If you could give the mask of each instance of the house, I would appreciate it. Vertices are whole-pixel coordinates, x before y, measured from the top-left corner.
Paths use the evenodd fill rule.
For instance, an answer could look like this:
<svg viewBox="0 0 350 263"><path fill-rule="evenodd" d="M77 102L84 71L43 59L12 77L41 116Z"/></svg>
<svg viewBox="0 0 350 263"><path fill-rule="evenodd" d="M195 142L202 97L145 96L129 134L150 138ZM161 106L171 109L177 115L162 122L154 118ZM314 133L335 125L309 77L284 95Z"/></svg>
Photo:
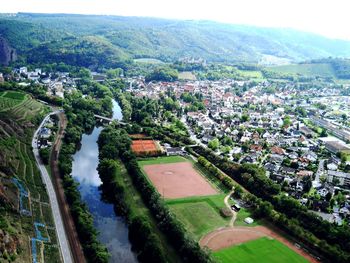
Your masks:
<svg viewBox="0 0 350 263"><path fill-rule="evenodd" d="M328 193L329 192L326 188L322 188L318 190L317 191L317 195L318 193L321 197L325 197Z"/></svg>
<svg viewBox="0 0 350 263"><path fill-rule="evenodd" d="M179 155L183 155L184 153L183 149L180 147L169 147L171 148L166 148L166 153L168 156Z"/></svg>
<svg viewBox="0 0 350 263"><path fill-rule="evenodd" d="M307 137L308 138L316 137L315 136L316 134L311 129L306 126L301 126L299 129L301 133Z"/></svg>
<svg viewBox="0 0 350 263"><path fill-rule="evenodd" d="M295 169L285 166L282 166L280 170L281 173L287 175L294 175L295 173Z"/></svg>
<svg viewBox="0 0 350 263"><path fill-rule="evenodd" d="M271 163L280 164L283 162L283 156L274 154L270 155L270 161Z"/></svg>
<svg viewBox="0 0 350 263"><path fill-rule="evenodd" d="M19 73L22 74L27 75L28 71L27 67L20 67L19 69Z"/></svg>
<svg viewBox="0 0 350 263"><path fill-rule="evenodd" d="M302 198L298 201L300 201L300 204L305 205L307 204L308 200L307 198Z"/></svg>
<svg viewBox="0 0 350 263"><path fill-rule="evenodd" d="M264 149L263 148L261 145L257 145L255 144L250 146L250 151L255 152L260 152Z"/></svg>
<svg viewBox="0 0 350 263"><path fill-rule="evenodd" d="M43 127L40 131L40 137L46 139L48 139L51 135L51 130L48 128Z"/></svg>
<svg viewBox="0 0 350 263"><path fill-rule="evenodd" d="M313 172L311 171L306 170L302 170L297 172L297 176L301 177L308 176L312 176L313 174Z"/></svg>
<svg viewBox="0 0 350 263"><path fill-rule="evenodd" d="M338 167L341 163L341 159L338 158L334 156L332 156L328 159L328 163L333 163L337 165Z"/></svg>
<svg viewBox="0 0 350 263"><path fill-rule="evenodd" d="M264 166L264 168L268 171L273 173L278 172L279 168L279 166L275 164L271 163L266 163Z"/></svg>
<svg viewBox="0 0 350 263"><path fill-rule="evenodd" d="M331 162L333 163L328 163L327 165L327 169L330 170L336 171L338 168L338 167L335 163Z"/></svg>
<svg viewBox="0 0 350 263"><path fill-rule="evenodd" d="M272 154L283 155L285 154L285 150L282 148L277 146L274 146L271 148L271 152Z"/></svg>
<svg viewBox="0 0 350 263"><path fill-rule="evenodd" d="M338 184L342 186L350 186L350 173L341 172L337 171L329 170L327 172L327 181L331 183L335 183L335 179L339 180L338 181Z"/></svg>
<svg viewBox="0 0 350 263"><path fill-rule="evenodd" d="M317 154L311 151L307 151L309 152L305 153L303 157L307 159L311 162L315 162L316 161L318 156L317 155Z"/></svg>

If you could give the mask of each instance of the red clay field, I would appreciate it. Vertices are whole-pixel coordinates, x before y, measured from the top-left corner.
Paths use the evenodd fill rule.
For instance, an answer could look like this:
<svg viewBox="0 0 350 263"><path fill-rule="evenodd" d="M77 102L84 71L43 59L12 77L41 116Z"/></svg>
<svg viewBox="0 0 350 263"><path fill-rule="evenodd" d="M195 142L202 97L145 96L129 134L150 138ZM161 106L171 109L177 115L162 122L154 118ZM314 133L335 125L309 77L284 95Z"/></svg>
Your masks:
<svg viewBox="0 0 350 263"><path fill-rule="evenodd" d="M157 153L159 150L156 144L153 140L133 140L132 143L131 148L133 152L137 155L147 154L152 153Z"/></svg>
<svg viewBox="0 0 350 263"><path fill-rule="evenodd" d="M158 191L163 197L168 198L180 198L194 196L201 196L212 195L217 194L217 191L195 170L190 162L176 162L178 163L158 164L154 164L142 166L147 175Z"/></svg>

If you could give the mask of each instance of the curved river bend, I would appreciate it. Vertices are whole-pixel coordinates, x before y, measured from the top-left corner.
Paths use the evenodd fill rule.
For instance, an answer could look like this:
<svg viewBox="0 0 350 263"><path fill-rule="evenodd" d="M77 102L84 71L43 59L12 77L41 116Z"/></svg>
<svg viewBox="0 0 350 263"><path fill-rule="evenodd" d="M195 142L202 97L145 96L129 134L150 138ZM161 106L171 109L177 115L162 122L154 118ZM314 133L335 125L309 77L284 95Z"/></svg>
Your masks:
<svg viewBox="0 0 350 263"><path fill-rule="evenodd" d="M83 200L87 205L94 219L94 224L99 233L99 239L107 248L111 255L110 262L132 263L136 263L137 261L136 257L131 250L131 245L128 239L128 228L122 217L116 216L112 204L105 203L101 198L101 193L98 188L102 184L96 169L98 165L98 151L97 138L104 127L95 127L91 134L84 134L82 137L81 146L80 150L75 153L73 157L73 162L72 173L73 177L79 184L79 190ZM113 119L122 120L122 115L121 108L117 102L113 99Z"/></svg>

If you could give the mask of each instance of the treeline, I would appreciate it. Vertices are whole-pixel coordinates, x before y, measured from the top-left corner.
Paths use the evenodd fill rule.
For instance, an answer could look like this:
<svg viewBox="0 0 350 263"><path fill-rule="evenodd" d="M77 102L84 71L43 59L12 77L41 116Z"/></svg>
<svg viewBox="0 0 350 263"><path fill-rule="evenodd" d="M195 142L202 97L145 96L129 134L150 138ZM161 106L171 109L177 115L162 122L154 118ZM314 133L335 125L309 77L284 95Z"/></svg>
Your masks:
<svg viewBox="0 0 350 263"><path fill-rule="evenodd" d="M158 236L153 233L151 219L140 214L132 208L129 202L128 191L123 183L122 184L123 176L120 164L115 160L122 157L125 159L129 155L133 155L130 151L131 140L127 132L112 125L110 125L103 130L100 135L98 140L99 150L99 161L98 170L101 180L103 183L101 187L105 196L109 202L113 203L117 213L126 217L129 228L129 239L136 254L139 261L142 262L168 262L161 242Z"/></svg>
<svg viewBox="0 0 350 263"><path fill-rule="evenodd" d="M154 118L165 118L167 111L173 113L177 113L178 109L177 103L173 99L169 100L163 96L158 100L151 99L146 97L142 98L136 97L129 93L122 93L131 106L132 110L131 118L131 122L133 123L132 127L139 127L140 131L142 126L142 132L147 134L155 139L160 140L165 143L168 143L174 146L181 146L194 143L190 138L188 134L184 135L179 132L174 131L169 128L163 127L159 125L154 122Z"/></svg>
<svg viewBox="0 0 350 263"><path fill-rule="evenodd" d="M115 96L122 110L123 114L123 118L125 121L129 121L132 115L132 108L130 103L129 100L127 100L124 94L120 91L118 91Z"/></svg>
<svg viewBox="0 0 350 263"><path fill-rule="evenodd" d="M168 67L160 67L153 70L153 71L149 73L145 76L145 80L146 82L155 81L165 81L169 82L176 81L178 78L178 71L175 69Z"/></svg>
<svg viewBox="0 0 350 263"><path fill-rule="evenodd" d="M117 157L121 158L126 167L128 172L132 178L134 184L140 193L144 202L150 210L158 224L159 228L163 231L169 242L179 254L181 258L184 262L211 262L212 260L209 254L202 250L196 241L187 235L183 226L172 214L157 191L144 175L138 165L135 155L131 152L130 147L131 142L127 137L126 131L117 128L111 125L101 132L98 142L100 149L100 158L104 157L107 158ZM146 219L135 219L130 222L132 227L130 240L137 243L134 246L142 251L146 250L146 244L156 251L158 256L162 256L161 247L159 241L156 237L144 244L142 238L147 238L143 232L147 225ZM114 185L115 190L108 189L121 196L119 185ZM124 211L128 212L127 204L123 204ZM163 261L147 261L150 262L166 262L166 255ZM111 185L111 180L106 179L107 185ZM119 197L117 201L122 202L122 198ZM112 149L113 153L109 153L109 149ZM104 180L105 175L102 175L102 180ZM108 177L111 178L111 170Z"/></svg>
<svg viewBox="0 0 350 263"><path fill-rule="evenodd" d="M307 211L298 201L291 197L285 196L281 191L280 186L276 184L266 177L264 169L258 167L254 165L248 164L239 165L221 157L216 155L211 151L198 146L192 150L199 155L203 156L220 169L256 196L257 197L249 197L255 201L259 198L264 201L262 210L266 212L262 213L267 216L281 228L307 245L334 262L349 262L350 258L349 247L350 249L350 232L348 226L339 227L332 224Z"/></svg>
<svg viewBox="0 0 350 263"><path fill-rule="evenodd" d="M72 170L72 155L77 151L77 142L79 144L81 133L79 137L74 137L75 135L70 134L73 129L67 129L66 134L68 139L63 142L59 157L59 167L62 179L66 199L70 207L70 209L81 244L82 245L85 257L88 262L94 262L107 263L109 259L109 254L106 248L98 240L97 236L98 234L93 223L93 218L86 204L82 201L80 193L78 189L79 185L73 178L71 174ZM75 142L71 138L79 138Z"/></svg>
<svg viewBox="0 0 350 263"><path fill-rule="evenodd" d="M37 84L33 84L33 83L28 86L23 86L19 85L15 82L3 82L5 83L0 83L0 91L10 90L21 91L26 93L30 93L31 95L37 99L42 100L50 104L57 105L61 106L63 102L62 98L50 96L46 95L46 89L47 88L42 85Z"/></svg>

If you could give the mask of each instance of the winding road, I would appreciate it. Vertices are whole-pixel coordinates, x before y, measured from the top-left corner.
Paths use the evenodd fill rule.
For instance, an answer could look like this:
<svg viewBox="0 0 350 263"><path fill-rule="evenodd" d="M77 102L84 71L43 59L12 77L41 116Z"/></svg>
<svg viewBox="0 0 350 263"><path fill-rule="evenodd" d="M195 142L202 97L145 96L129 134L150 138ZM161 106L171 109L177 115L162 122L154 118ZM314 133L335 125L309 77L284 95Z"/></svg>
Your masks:
<svg viewBox="0 0 350 263"><path fill-rule="evenodd" d="M67 237L65 230L56 195L53 184L44 164L43 163L39 155L39 151L37 145L37 137L40 130L45 123L49 118L52 115L58 114L61 111L56 111L47 115L42 122L34 134L32 141L32 145L33 151L37 165L40 171L42 179L46 187L48 194L53 214L54 221L61 251L63 260L64 263L71 263L73 262L71 253Z"/></svg>

